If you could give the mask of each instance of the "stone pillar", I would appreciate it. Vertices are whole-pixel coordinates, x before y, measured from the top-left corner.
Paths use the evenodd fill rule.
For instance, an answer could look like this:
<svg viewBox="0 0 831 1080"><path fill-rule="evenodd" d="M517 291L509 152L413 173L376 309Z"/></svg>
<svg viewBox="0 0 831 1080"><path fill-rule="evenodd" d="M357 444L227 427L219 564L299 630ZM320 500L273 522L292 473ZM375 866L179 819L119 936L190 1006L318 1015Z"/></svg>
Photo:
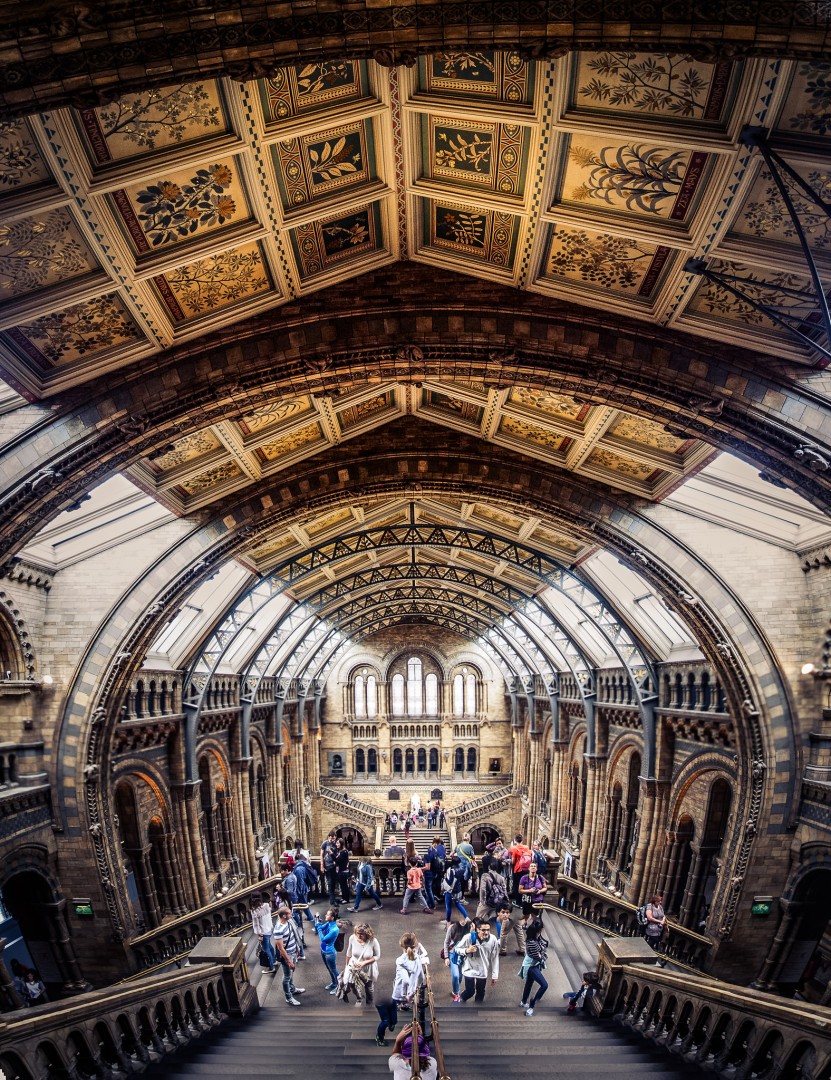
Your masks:
<svg viewBox="0 0 831 1080"><path fill-rule="evenodd" d="M529 810L528 833L527 842L529 843L538 837L538 816L541 778L540 773L540 736L535 733L529 736L530 745L528 751L530 758L529 788L528 792Z"/></svg>
<svg viewBox="0 0 831 1080"><path fill-rule="evenodd" d="M190 840L190 825L187 814L187 801L194 785L171 784L171 794L172 814L178 839L177 848L177 861L181 871L180 882L187 911L191 911L202 905L198 889L194 855Z"/></svg>
<svg viewBox="0 0 831 1080"><path fill-rule="evenodd" d="M588 841L583 850L581 858L581 878L590 884L593 874L602 832L600 825L600 813L606 786L606 771L607 759L605 755L585 755L588 768L586 806L586 826L584 832Z"/></svg>
<svg viewBox="0 0 831 1080"><path fill-rule="evenodd" d="M669 831L666 835L661 867L656 888L656 892L664 896L665 902L665 910L669 911L671 902L670 887L674 882L680 850L680 845L677 834Z"/></svg>
<svg viewBox="0 0 831 1080"><path fill-rule="evenodd" d="M282 786L282 743L272 743L267 746L268 794L269 811L274 825L276 857L285 849L284 838L284 806Z"/></svg>
<svg viewBox="0 0 831 1080"><path fill-rule="evenodd" d="M189 965L218 964L222 965L222 980L231 1015L247 1017L259 1010L259 1002L256 991L250 982L249 972L245 957L245 943L241 938L223 937L203 937L190 952L188 959Z"/></svg>
<svg viewBox="0 0 831 1080"><path fill-rule="evenodd" d="M763 990L775 990L777 985L777 977L795 939L800 926L804 909L804 903L780 898L780 907L783 913L781 921L764 963L756 979L750 984L753 988Z"/></svg>
<svg viewBox="0 0 831 1080"><path fill-rule="evenodd" d="M655 960L655 953L642 937L624 938L609 937L602 939L598 946L598 961L597 968L601 989L592 1001L592 1010L595 1015L611 1015L615 1007L623 979L623 970L624 965L639 964L654 966Z"/></svg>
<svg viewBox="0 0 831 1080"><path fill-rule="evenodd" d="M233 825L236 836L236 844L242 867L250 883L257 882L257 870L255 853L256 841L251 812L250 778L251 758L243 757L233 761L231 765L236 807L238 812L234 815Z"/></svg>
<svg viewBox="0 0 831 1080"><path fill-rule="evenodd" d="M658 870L662 853L662 846L660 842L666 830L668 814L669 784L666 780L655 780L656 792L655 804L643 880L648 891L653 891L658 874Z"/></svg>
<svg viewBox="0 0 831 1080"><path fill-rule="evenodd" d="M644 873L651 842L657 791L657 782L653 779L641 778L639 808L640 812L638 817L639 825L637 841L632 867L627 900L633 903L638 903L644 887Z"/></svg>
<svg viewBox="0 0 831 1080"><path fill-rule="evenodd" d="M4 950L7 942L7 938L0 938L0 999L5 999L13 1010L24 1008L25 1003L15 988L12 978L3 959Z"/></svg>
<svg viewBox="0 0 831 1080"><path fill-rule="evenodd" d="M174 915L179 916L185 914L187 910L184 901L181 873L175 851L175 836L167 831L160 839L161 854L171 910Z"/></svg>
<svg viewBox="0 0 831 1080"><path fill-rule="evenodd" d="M183 784L183 794L187 820L186 841L189 864L192 866L197 899L199 908L206 905L213 899L209 888L207 872L203 850L200 816L201 807L200 798L201 782Z"/></svg>
<svg viewBox="0 0 831 1080"><path fill-rule="evenodd" d="M54 902L44 903L40 905L54 953L63 977L65 990L70 993L79 993L91 990L91 984L83 978L74 948L66 919L66 900L62 898Z"/></svg>
<svg viewBox="0 0 831 1080"><path fill-rule="evenodd" d="M564 782L568 745L567 741L562 739L552 741L552 785L551 794L552 846L560 838L564 816L564 806L567 799L567 786Z"/></svg>

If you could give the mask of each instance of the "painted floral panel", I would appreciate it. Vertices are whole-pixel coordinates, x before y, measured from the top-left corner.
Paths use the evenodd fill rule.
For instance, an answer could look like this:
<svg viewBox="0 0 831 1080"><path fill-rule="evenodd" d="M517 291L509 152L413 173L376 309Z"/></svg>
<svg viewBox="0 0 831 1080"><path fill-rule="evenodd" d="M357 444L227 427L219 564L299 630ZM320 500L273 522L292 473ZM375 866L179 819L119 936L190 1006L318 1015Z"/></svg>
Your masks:
<svg viewBox="0 0 831 1080"><path fill-rule="evenodd" d="M649 140L610 141L606 136L597 137L582 134L569 137L554 202L584 208L590 215L598 209L631 213L644 218L658 217L683 223L693 215L703 188L702 182L709 170L710 154L677 149Z"/></svg>
<svg viewBox="0 0 831 1080"><path fill-rule="evenodd" d="M89 274L100 267L75 219L65 207L35 215L0 223L0 298L7 299Z"/></svg>
<svg viewBox="0 0 831 1080"><path fill-rule="evenodd" d="M314 422L257 448L256 454L264 461L273 461L287 454L292 453L322 439L320 424Z"/></svg>
<svg viewBox="0 0 831 1080"><path fill-rule="evenodd" d="M376 175L372 134L372 125L362 122L326 130L300 138L283 140L271 147L283 206L287 210L346 187L354 187L371 179Z"/></svg>
<svg viewBox="0 0 831 1080"><path fill-rule="evenodd" d="M539 539L546 543L556 546L575 553L581 550L583 545L562 534L540 526L534 530L533 539Z"/></svg>
<svg viewBox="0 0 831 1080"><path fill-rule="evenodd" d="M831 134L831 63L824 61L808 61L798 63L776 125L776 131L783 136L788 136L798 141L808 143L827 139Z"/></svg>
<svg viewBox="0 0 831 1080"><path fill-rule="evenodd" d="M41 155L27 121L23 120L0 121L0 196L10 192L15 192L43 184L51 179L51 175Z"/></svg>
<svg viewBox="0 0 831 1080"><path fill-rule="evenodd" d="M174 443L172 449L165 454L151 460L152 465L161 472L166 472L199 458L220 448L222 444L212 430L208 428L190 435Z"/></svg>
<svg viewBox="0 0 831 1080"><path fill-rule="evenodd" d="M480 425L483 414L483 409L478 405L434 391L424 390L422 397L422 404L427 407L445 413L469 424Z"/></svg>
<svg viewBox="0 0 831 1080"><path fill-rule="evenodd" d="M106 355L121 346L142 342L144 338L121 298L116 294L108 294L39 318L8 331L8 337L30 358L56 366Z"/></svg>
<svg viewBox="0 0 831 1080"><path fill-rule="evenodd" d="M90 148L94 163L99 165L130 159L169 147L183 145L225 133L229 126L217 85L213 81L161 88L124 95L111 105L79 111L78 119Z"/></svg>
<svg viewBox="0 0 831 1080"><path fill-rule="evenodd" d="M756 178L748 195L731 228L731 235L747 236L799 248L799 239L795 226L777 185L767 168L762 168ZM831 245L831 218L786 174L782 174L802 228L814 250L827 250ZM831 203L831 168L824 166L810 167L803 164L791 163L795 170L826 203Z"/></svg>
<svg viewBox="0 0 831 1080"><path fill-rule="evenodd" d="M422 167L425 176L457 185L470 186L478 190L485 189L504 195L522 197L525 187L525 174L530 142L530 129L521 125L455 120L434 116L421 117L423 162Z"/></svg>
<svg viewBox="0 0 831 1080"><path fill-rule="evenodd" d="M510 393L509 401L523 407L540 411L554 417L576 422L582 421L590 410L589 406L575 401L569 396L521 387L513 387Z"/></svg>
<svg viewBox="0 0 831 1080"><path fill-rule="evenodd" d="M222 227L250 221L252 217L235 158L230 158L198 168L166 171L153 179L114 192L111 197L137 254L191 239L197 239Z"/></svg>
<svg viewBox="0 0 831 1080"><path fill-rule="evenodd" d="M306 114L350 101L357 100L366 95L368 82L365 61L338 60L339 61L311 62L301 66L280 69L273 78L260 81L259 87L266 123L286 120L299 114Z"/></svg>
<svg viewBox="0 0 831 1080"><path fill-rule="evenodd" d="M360 207L345 215L331 215L288 231L292 245L303 278L311 277L345 261L378 249L382 239L380 204L374 203L368 206Z"/></svg>
<svg viewBox="0 0 831 1080"><path fill-rule="evenodd" d="M648 464L643 463L627 458L608 450L599 448L592 451L585 463L586 467L597 467L621 474L634 480L645 482L654 480L661 471Z"/></svg>
<svg viewBox="0 0 831 1080"><path fill-rule="evenodd" d="M583 285L643 299L650 297L664 277L672 254L669 248L637 238L626 238L565 225L552 225L545 265L546 276L579 282Z"/></svg>
<svg viewBox="0 0 831 1080"><path fill-rule="evenodd" d="M459 50L436 52L429 56L419 58L419 88L421 92L459 100L480 99L505 102L513 105L528 104L533 100L535 66L526 62L515 50L503 53L490 50Z"/></svg>
<svg viewBox="0 0 831 1080"><path fill-rule="evenodd" d="M630 114L640 119L665 120L669 118L688 123L720 124L724 119L734 98L740 66L729 62L710 64L693 60L690 56L624 51L606 51L597 53L583 52L576 56L571 72L570 109L597 113Z"/></svg>
<svg viewBox="0 0 831 1080"><path fill-rule="evenodd" d="M237 424L244 436L254 434L295 418L311 409L311 398L305 395L294 399L281 399L260 407L242 418Z"/></svg>
<svg viewBox="0 0 831 1080"><path fill-rule="evenodd" d="M194 495L243 476L242 471L236 462L229 461L215 466L193 477L181 481L178 486L190 495Z"/></svg>
<svg viewBox="0 0 831 1080"><path fill-rule="evenodd" d="M799 323L817 317L817 306L808 276L784 271L765 273L737 262L712 260L709 268L723 275L743 293L743 298L736 297L723 283L702 278L685 310L710 317L716 321L742 324L787 333L770 317L757 309L751 301L764 304L781 316L797 319Z"/></svg>
<svg viewBox="0 0 831 1080"><path fill-rule="evenodd" d="M562 434L527 422L510 416L504 416L500 422L499 433L504 436L535 443L551 451L558 451L562 449L565 438Z"/></svg>
<svg viewBox="0 0 831 1080"><path fill-rule="evenodd" d="M615 436L636 444L674 454L681 452L688 445L689 440L680 439L669 434L662 424L633 414L622 413L614 421L607 430L606 434Z"/></svg>
<svg viewBox="0 0 831 1080"><path fill-rule="evenodd" d="M346 507L317 519L305 526L305 530L310 537L316 537L347 521L354 522L354 517L351 508Z"/></svg>
<svg viewBox="0 0 831 1080"><path fill-rule="evenodd" d="M520 219L510 213L496 212L453 202L422 200L425 230L431 238L431 245L437 249L498 267L511 269L515 258L520 223Z"/></svg>
<svg viewBox="0 0 831 1080"><path fill-rule="evenodd" d="M475 509L476 515L499 523L513 530L518 530L523 523L522 519L516 517L494 508L487 504L477 503Z"/></svg>
<svg viewBox="0 0 831 1080"><path fill-rule="evenodd" d="M174 322L178 323L251 298L272 290L272 285L259 244L250 243L216 255L205 257L152 279L169 311Z"/></svg>
<svg viewBox="0 0 831 1080"><path fill-rule="evenodd" d="M356 405L347 407L337 414L338 421L342 430L347 430L364 421L374 415L386 411L392 404L392 394L383 394L376 397L365 400Z"/></svg>

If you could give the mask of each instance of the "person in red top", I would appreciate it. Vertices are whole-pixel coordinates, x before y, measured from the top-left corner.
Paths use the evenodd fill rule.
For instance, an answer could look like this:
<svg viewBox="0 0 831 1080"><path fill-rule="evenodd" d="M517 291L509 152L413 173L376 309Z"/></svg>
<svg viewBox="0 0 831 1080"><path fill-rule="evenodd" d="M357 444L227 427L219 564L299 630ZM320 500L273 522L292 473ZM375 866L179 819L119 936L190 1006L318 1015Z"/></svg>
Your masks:
<svg viewBox="0 0 831 1080"><path fill-rule="evenodd" d="M522 834L517 834L509 849L511 856L513 879L511 895L513 900L520 902L519 887L520 879L527 873L532 861L533 855L531 849L524 844Z"/></svg>
<svg viewBox="0 0 831 1080"><path fill-rule="evenodd" d="M407 884L402 907L399 912L407 915L410 902L414 898L421 903L424 913L431 914L433 910L428 904L423 891L424 878L423 871L418 865L418 860L413 856L408 860L409 866L407 873Z"/></svg>

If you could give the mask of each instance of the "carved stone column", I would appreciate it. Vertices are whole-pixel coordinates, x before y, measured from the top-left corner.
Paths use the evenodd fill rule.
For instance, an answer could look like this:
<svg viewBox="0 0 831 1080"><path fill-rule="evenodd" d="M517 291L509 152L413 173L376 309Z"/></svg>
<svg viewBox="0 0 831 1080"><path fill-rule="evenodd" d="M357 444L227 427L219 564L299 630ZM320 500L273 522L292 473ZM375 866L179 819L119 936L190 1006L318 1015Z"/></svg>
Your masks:
<svg viewBox="0 0 831 1080"><path fill-rule="evenodd" d="M187 821L185 840L189 863L192 867L197 899L199 907L207 905L212 898L208 882L208 869L205 864L200 823L200 813L201 809L200 796L201 782L184 784L182 788Z"/></svg>
<svg viewBox="0 0 831 1080"><path fill-rule="evenodd" d="M654 889L663 850L661 842L666 830L668 815L669 783L664 780L657 780L654 813L650 833L650 842L645 863L643 882L648 890Z"/></svg>
<svg viewBox="0 0 831 1080"><path fill-rule="evenodd" d="M66 900L62 898L54 902L44 903L40 905L51 944L64 981L64 987L69 993L80 993L92 989L91 984L83 978L66 919Z"/></svg>
<svg viewBox="0 0 831 1080"><path fill-rule="evenodd" d="M190 824L187 811L187 801L193 794L193 784L171 784L171 792L172 814L178 839L177 848L177 861L181 869L180 884L182 889L186 910L193 910L202 904L198 889L196 868L194 864L194 855L190 838ZM201 846L198 850L201 862Z"/></svg>
<svg viewBox="0 0 831 1080"><path fill-rule="evenodd" d="M19 1009L24 1007L25 1003L17 991L14 986L13 980L2 958L7 940L6 938L0 938L0 1000L4 999L13 1010Z"/></svg>
<svg viewBox="0 0 831 1080"><path fill-rule="evenodd" d="M585 759L588 767L586 802L586 810L583 851L580 862L582 879L590 883L602 835L600 810L606 785L606 771L607 759L605 755L586 755Z"/></svg>
<svg viewBox="0 0 831 1080"><path fill-rule="evenodd" d="M540 770L540 737L537 733L529 737L530 746L526 749L530 757L530 765L528 794L529 810L528 835L526 839L529 843L538 836L538 813L541 783Z"/></svg>
<svg viewBox="0 0 831 1080"><path fill-rule="evenodd" d="M255 852L256 843L251 811L250 777L251 757L238 758L231 763L237 813L234 814L236 845L243 869L250 883L257 882L257 872Z"/></svg>
<svg viewBox="0 0 831 1080"><path fill-rule="evenodd" d="M765 961L755 981L750 985L754 988L764 990L774 990L777 985L777 977L795 939L799 929L804 911L804 903L780 898L780 907L783 913L781 921Z"/></svg>
<svg viewBox="0 0 831 1080"><path fill-rule="evenodd" d="M567 740L562 739L552 741L552 784L550 796L551 804L552 838L552 844L556 843L561 834L565 805L568 795L567 786L564 782L568 747Z"/></svg>
<svg viewBox="0 0 831 1080"><path fill-rule="evenodd" d="M644 886L644 873L651 843L657 791L657 780L641 778L640 791L637 841L633 861L627 899L634 903L638 903Z"/></svg>
<svg viewBox="0 0 831 1080"><path fill-rule="evenodd" d="M176 855L175 835L171 833L165 833L161 840L161 852L165 875L167 882L171 911L177 916L185 914L187 910L184 900L182 881L182 876Z"/></svg>
<svg viewBox="0 0 831 1080"><path fill-rule="evenodd" d="M673 883L680 851L680 846L677 833L669 831L666 835L661 868L658 878L656 891L664 896L666 911L673 910L669 907L671 899L669 886Z"/></svg>

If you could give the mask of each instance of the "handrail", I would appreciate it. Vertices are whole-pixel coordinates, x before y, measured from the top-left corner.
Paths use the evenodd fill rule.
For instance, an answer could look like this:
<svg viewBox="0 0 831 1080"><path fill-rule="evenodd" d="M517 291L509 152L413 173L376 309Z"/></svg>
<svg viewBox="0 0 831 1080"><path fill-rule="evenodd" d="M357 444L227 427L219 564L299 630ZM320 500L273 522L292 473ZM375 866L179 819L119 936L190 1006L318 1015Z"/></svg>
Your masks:
<svg viewBox="0 0 831 1080"><path fill-rule="evenodd" d="M440 1041L439 1023L436 1013L429 968L424 969L424 981L429 1009L434 1051L437 1064L438 1080L451 1080L446 1068ZM413 1054L414 1067L419 1067L415 1064L417 1055Z"/></svg>

